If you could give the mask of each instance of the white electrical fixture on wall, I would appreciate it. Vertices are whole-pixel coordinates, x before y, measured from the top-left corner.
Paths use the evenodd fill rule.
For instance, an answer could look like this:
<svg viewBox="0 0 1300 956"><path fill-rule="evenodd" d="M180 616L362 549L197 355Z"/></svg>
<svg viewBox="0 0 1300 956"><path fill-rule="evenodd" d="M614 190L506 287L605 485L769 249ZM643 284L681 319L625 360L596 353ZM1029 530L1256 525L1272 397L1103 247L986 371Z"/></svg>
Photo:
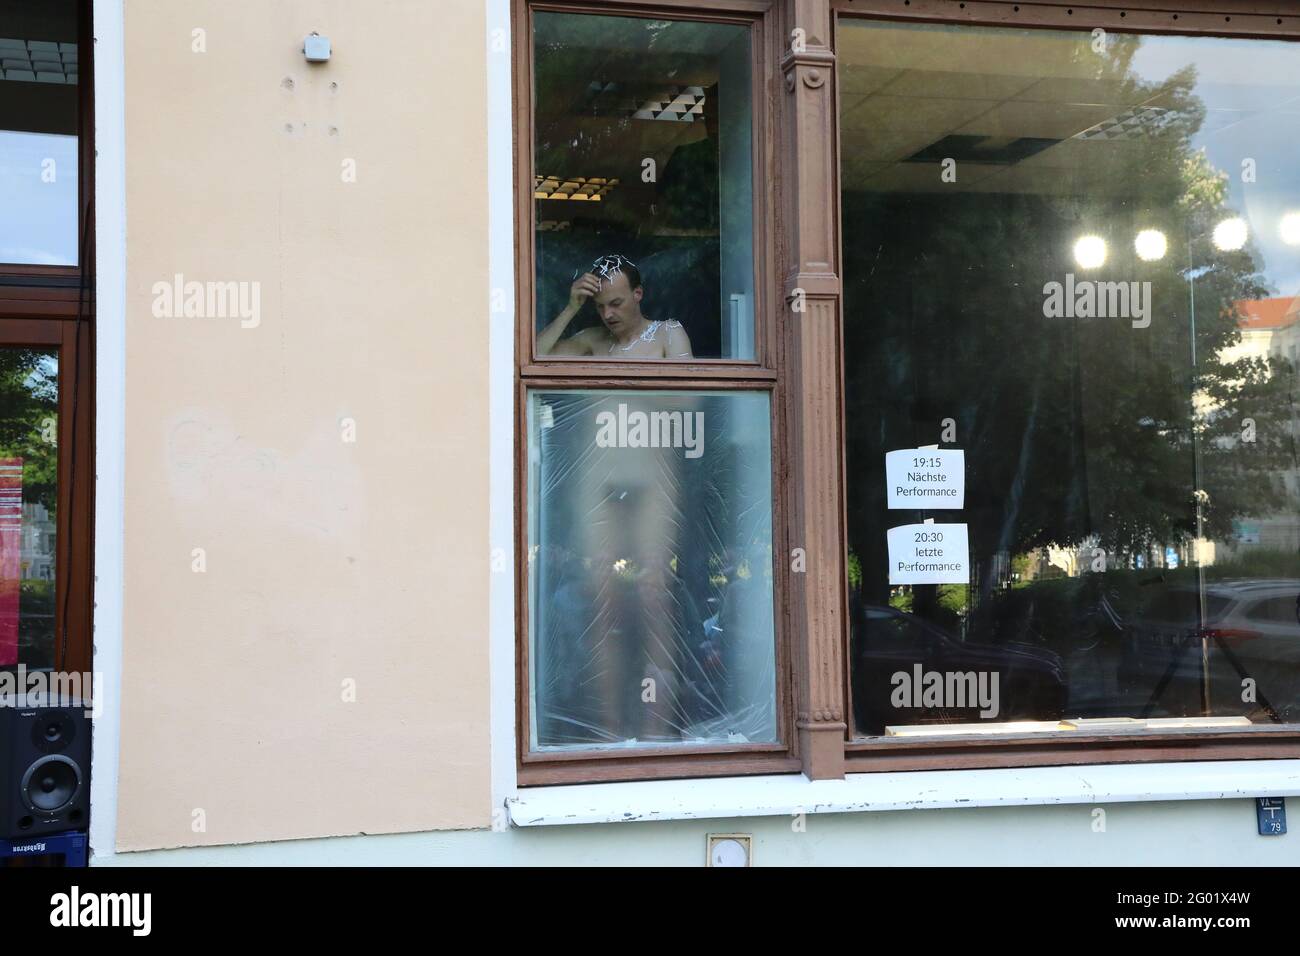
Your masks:
<svg viewBox="0 0 1300 956"><path fill-rule="evenodd" d="M303 52L307 61L313 63L329 62L331 55L331 44L330 39L315 32L306 37L304 41Z"/></svg>
<svg viewBox="0 0 1300 956"><path fill-rule="evenodd" d="M748 867L752 865L752 836L748 834L707 834L707 867Z"/></svg>

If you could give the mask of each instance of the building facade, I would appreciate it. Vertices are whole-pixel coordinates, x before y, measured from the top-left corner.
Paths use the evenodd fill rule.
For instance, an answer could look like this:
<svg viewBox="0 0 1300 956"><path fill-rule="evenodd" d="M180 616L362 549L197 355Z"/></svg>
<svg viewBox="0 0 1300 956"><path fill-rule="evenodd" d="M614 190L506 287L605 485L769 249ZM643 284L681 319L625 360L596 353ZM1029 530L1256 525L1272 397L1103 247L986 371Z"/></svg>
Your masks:
<svg viewBox="0 0 1300 956"><path fill-rule="evenodd" d="M1293 340L1300 292L1299 15L1285 2L1002 3L985 0L715 0L704 2L70 0L57 22L5 0L0 115L18 224L0 238L6 397L22 427L2 434L4 575L0 663L90 670L98 677L89 830L94 864L928 864L1287 864L1290 838L1259 835L1255 799L1300 794L1300 493Z"/></svg>

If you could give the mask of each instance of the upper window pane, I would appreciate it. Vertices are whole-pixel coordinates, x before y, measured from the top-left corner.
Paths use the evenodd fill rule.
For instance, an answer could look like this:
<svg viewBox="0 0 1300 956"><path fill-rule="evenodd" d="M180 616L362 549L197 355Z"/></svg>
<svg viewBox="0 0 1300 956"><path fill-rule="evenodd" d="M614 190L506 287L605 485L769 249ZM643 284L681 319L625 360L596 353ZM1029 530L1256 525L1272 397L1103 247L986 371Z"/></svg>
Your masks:
<svg viewBox="0 0 1300 956"><path fill-rule="evenodd" d="M845 22L839 36L844 232L847 481L853 714L858 735L933 733L940 724L1056 732L1294 721L1300 714L1300 471L1294 347L1300 342L1300 46L1287 42Z"/></svg>
<svg viewBox="0 0 1300 956"><path fill-rule="evenodd" d="M752 359L754 355L754 286L751 65L749 29L745 26L642 18L538 12L534 18L534 165L537 355L626 360Z"/></svg>
<svg viewBox="0 0 1300 956"><path fill-rule="evenodd" d="M0 264L76 265L78 261L78 95L77 0L51 0L42 3L4 4L0 33L0 211Z"/></svg>

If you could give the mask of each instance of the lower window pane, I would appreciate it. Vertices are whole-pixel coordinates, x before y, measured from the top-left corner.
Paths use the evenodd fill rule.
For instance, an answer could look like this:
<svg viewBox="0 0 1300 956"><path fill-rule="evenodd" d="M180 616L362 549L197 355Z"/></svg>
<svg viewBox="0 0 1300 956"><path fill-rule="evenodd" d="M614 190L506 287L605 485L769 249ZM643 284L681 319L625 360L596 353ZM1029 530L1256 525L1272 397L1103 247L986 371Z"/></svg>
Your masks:
<svg viewBox="0 0 1300 956"><path fill-rule="evenodd" d="M772 562L771 408L766 392L552 391L530 393L528 408L530 647L530 737L533 750L774 742L777 738Z"/></svg>
<svg viewBox="0 0 1300 956"><path fill-rule="evenodd" d="M31 668L54 667L57 469L58 364L56 351L19 348L0 348L0 667L22 664Z"/></svg>

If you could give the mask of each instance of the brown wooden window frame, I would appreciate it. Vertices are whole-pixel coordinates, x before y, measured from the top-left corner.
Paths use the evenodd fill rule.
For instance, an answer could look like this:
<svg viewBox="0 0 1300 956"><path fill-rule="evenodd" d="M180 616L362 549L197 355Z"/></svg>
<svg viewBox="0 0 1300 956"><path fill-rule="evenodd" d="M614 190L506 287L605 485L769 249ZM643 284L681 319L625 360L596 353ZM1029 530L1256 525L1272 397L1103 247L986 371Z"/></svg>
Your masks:
<svg viewBox="0 0 1300 956"><path fill-rule="evenodd" d="M1122 734L1003 735L977 740L847 740L845 770L857 772L1197 760L1283 758L1300 757L1300 727L1294 724L1237 729L1187 730ZM986 0L830 0L830 13L837 24L840 18L1087 31L1100 27L1118 33L1207 35L1294 40L1300 38L1300 10L1285 10L1283 4L1251 0L1209 0L1194 4L1172 0L1143 0L1139 3L1099 0L1081 4L1044 0L1021 2L990 2Z"/></svg>
<svg viewBox="0 0 1300 956"><path fill-rule="evenodd" d="M54 670L89 673L92 663L93 571L92 567L94 446L94 198L93 25L91 0L80 0L78 7L78 264L63 267L0 263L0 347L54 348L58 353L58 479L56 525Z"/></svg>
<svg viewBox="0 0 1300 956"><path fill-rule="evenodd" d="M962 740L852 739L848 719L848 665L840 196L835 31L841 17L970 25L1300 40L1300 11L1262 0L1200 0L1193 11L1177 0L1067 2L1063 0L756 0L555 2L513 0L517 284L516 288L515 467L517 772L519 785L528 785L803 771L811 779L837 779L846 773L1193 760L1300 758L1300 725L1243 729L1059 736L1002 735ZM531 388L645 388L767 390L772 393L774 555L804 549L807 571L792 573L789 560L774 562L780 740L776 747L646 749L629 754L528 752L528 568L526 558L526 397ZM756 358L752 361L610 362L534 356L535 329L532 98L532 12L543 11L753 23L754 38ZM800 50L789 43L796 29L803 31Z"/></svg>
<svg viewBox="0 0 1300 956"><path fill-rule="evenodd" d="M516 147L515 153L517 282L516 293L516 523L517 773L521 785L588 781L789 772L801 769L792 751L787 626L780 609L785 562L774 563L777 743L712 746L671 745L640 748L627 754L596 751L532 752L529 748L529 571L526 541L527 492L522 450L527 447L526 404L529 391L552 389L625 389L704 390L769 394L772 422L773 552L781 554L783 513L778 492L785 426L781 416L783 383L777 359L777 304L772 293L775 264L766 192L771 182L773 137L770 90L765 83L774 57L771 1L765 0L720 0L701 12L700 5L683 1L590 3L534 2L516 0L513 10ZM536 356L532 104L533 13L554 12L683 20L743 25L750 30L753 116L752 142L755 299L755 355L753 359L698 359L687 361L603 361L582 357Z"/></svg>

